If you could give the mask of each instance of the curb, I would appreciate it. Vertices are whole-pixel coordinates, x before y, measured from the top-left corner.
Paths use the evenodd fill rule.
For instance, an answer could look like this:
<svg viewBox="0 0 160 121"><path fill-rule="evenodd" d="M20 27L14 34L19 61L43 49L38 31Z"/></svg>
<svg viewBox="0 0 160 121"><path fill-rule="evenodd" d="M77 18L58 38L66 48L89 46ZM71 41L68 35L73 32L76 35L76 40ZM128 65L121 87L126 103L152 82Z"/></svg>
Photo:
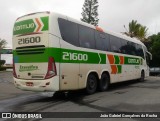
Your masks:
<svg viewBox="0 0 160 121"><path fill-rule="evenodd" d="M0 73L11 72L13 71L8 71L4 70L6 71L0 71Z"/></svg>
<svg viewBox="0 0 160 121"><path fill-rule="evenodd" d="M0 73L3 73L7 71L5 71L0 71Z"/></svg>

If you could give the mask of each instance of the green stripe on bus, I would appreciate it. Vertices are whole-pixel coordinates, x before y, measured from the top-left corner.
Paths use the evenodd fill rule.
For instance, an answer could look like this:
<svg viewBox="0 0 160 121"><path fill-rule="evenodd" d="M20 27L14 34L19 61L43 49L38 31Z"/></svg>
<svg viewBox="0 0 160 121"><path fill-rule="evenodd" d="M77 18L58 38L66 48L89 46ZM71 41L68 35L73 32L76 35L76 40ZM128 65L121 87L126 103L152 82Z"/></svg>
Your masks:
<svg viewBox="0 0 160 121"><path fill-rule="evenodd" d="M42 31L46 31L49 30L49 24L48 26L49 21L49 17L41 17L41 21L42 21L44 25L42 29Z"/></svg>
<svg viewBox="0 0 160 121"><path fill-rule="evenodd" d="M100 53L100 54L92 52L88 52L75 50L66 49L56 48L46 48L43 54L34 54L33 49L32 50L33 54L18 55L16 51L15 50L13 51L14 55L14 57L18 58L18 61L15 62L20 63L31 63L44 62L48 62L48 57L54 57L55 62L66 63L79 63L96 64L106 64L106 54ZM78 54L82 55L86 54L87 56L87 60L83 60L79 59L81 60L76 59L74 60L70 58L72 57L68 56L65 57L67 57L66 61L64 58L63 60L64 53L68 53L68 55L73 54L73 53L77 55Z"/></svg>
<svg viewBox="0 0 160 121"><path fill-rule="evenodd" d="M34 18L34 19L29 19L17 22L14 24L13 35L24 34L31 33L36 31L36 27L37 29L38 27L42 29L38 31L46 31L50 28L48 26L49 22L49 18L48 16L46 17ZM43 28L40 27L44 26L43 27ZM36 19L37 19L37 21L35 20Z"/></svg>
<svg viewBox="0 0 160 121"><path fill-rule="evenodd" d="M122 73L122 65L117 65L118 71L118 73Z"/></svg>
<svg viewBox="0 0 160 121"><path fill-rule="evenodd" d="M140 58L132 57L124 57L124 64L131 65L141 65L141 59Z"/></svg>
<svg viewBox="0 0 160 121"><path fill-rule="evenodd" d="M119 64L120 62L119 56L118 55L114 55L115 60L115 64Z"/></svg>
<svg viewBox="0 0 160 121"><path fill-rule="evenodd" d="M100 64L106 64L106 54L100 54L99 53L101 60Z"/></svg>
<svg viewBox="0 0 160 121"><path fill-rule="evenodd" d="M44 62L48 62L48 57L54 57L55 62L64 63L78 63L95 64L106 64L106 54L93 52L88 52L76 50L56 48L45 48L44 53L38 54L34 54L34 49L29 49L31 50L33 54L21 54L24 52L18 52L22 55L20 55L14 50L13 49L14 57L15 57L17 61L14 63L31 63ZM124 57L124 64L127 65L140 65L142 64L142 60L141 58L131 57ZM118 55L114 55L115 59L115 64L120 64L120 59ZM81 59L83 54L87 56L87 59ZM77 57L79 57L80 54L80 59L77 59ZM23 53L28 53L24 51L26 50L22 50L25 52ZM67 54L65 57L64 54ZM72 57L75 55L76 57ZM119 67L118 67L119 69L121 68ZM36 50L35 52L37 52Z"/></svg>

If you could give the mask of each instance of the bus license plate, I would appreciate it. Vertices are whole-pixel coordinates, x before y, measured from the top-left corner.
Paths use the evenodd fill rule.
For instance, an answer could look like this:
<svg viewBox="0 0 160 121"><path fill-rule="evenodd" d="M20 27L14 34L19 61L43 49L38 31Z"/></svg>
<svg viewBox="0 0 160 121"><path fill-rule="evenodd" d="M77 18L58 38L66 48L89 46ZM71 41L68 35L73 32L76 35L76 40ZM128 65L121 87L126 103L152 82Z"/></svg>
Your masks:
<svg viewBox="0 0 160 121"><path fill-rule="evenodd" d="M33 82L26 82L26 86L33 86Z"/></svg>

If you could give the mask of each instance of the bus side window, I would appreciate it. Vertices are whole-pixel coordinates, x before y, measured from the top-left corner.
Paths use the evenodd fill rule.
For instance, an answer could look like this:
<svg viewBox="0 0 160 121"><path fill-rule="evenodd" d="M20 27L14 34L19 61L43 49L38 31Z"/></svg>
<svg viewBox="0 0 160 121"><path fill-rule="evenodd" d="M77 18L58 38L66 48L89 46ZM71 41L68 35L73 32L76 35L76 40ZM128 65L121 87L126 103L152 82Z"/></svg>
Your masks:
<svg viewBox="0 0 160 121"><path fill-rule="evenodd" d="M135 43L128 41L127 40L126 51L127 49L127 54L132 55L136 55L136 48Z"/></svg>
<svg viewBox="0 0 160 121"><path fill-rule="evenodd" d="M110 35L110 42L111 50L112 52L121 53L121 48L120 50L121 46L120 38Z"/></svg>
<svg viewBox="0 0 160 121"><path fill-rule="evenodd" d="M79 25L79 38L80 46L86 48L95 49L95 42L94 33L94 29L88 27L82 26L84 25Z"/></svg>
<svg viewBox="0 0 160 121"><path fill-rule="evenodd" d="M132 42L129 43L131 43L130 46L131 51L131 55L136 55L136 44Z"/></svg>
<svg viewBox="0 0 160 121"><path fill-rule="evenodd" d="M73 45L78 46L79 46L78 35L78 25L77 24L64 19L59 18L58 21L61 34L63 40Z"/></svg>
<svg viewBox="0 0 160 121"><path fill-rule="evenodd" d="M136 55L141 57L144 58L144 53L142 47L142 45L136 44Z"/></svg>
<svg viewBox="0 0 160 121"><path fill-rule="evenodd" d="M121 45L120 49L123 54L127 54L127 41L123 39L121 39Z"/></svg>
<svg viewBox="0 0 160 121"><path fill-rule="evenodd" d="M110 49L109 35L102 32L96 31L95 32L96 45L96 49L105 51L109 51Z"/></svg>

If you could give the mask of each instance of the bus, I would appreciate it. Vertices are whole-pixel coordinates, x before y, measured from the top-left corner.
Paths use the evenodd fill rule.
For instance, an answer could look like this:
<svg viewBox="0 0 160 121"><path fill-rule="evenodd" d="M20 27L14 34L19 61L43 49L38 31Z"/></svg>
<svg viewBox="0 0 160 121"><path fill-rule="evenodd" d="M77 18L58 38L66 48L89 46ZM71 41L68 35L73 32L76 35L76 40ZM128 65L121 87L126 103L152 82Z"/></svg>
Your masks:
<svg viewBox="0 0 160 121"><path fill-rule="evenodd" d="M147 50L144 44L138 40L128 37L124 35L108 31L103 30L102 28L85 23L71 18L67 16L52 12L39 12L26 15L19 17L16 21L14 25L13 32L13 71L14 83L17 88L24 90L36 91L57 92L61 92L73 90L85 89L88 94L93 94L98 90L103 91L107 90L110 84L129 80L140 79L142 82L149 74L149 66L148 66L151 55Z"/></svg>

